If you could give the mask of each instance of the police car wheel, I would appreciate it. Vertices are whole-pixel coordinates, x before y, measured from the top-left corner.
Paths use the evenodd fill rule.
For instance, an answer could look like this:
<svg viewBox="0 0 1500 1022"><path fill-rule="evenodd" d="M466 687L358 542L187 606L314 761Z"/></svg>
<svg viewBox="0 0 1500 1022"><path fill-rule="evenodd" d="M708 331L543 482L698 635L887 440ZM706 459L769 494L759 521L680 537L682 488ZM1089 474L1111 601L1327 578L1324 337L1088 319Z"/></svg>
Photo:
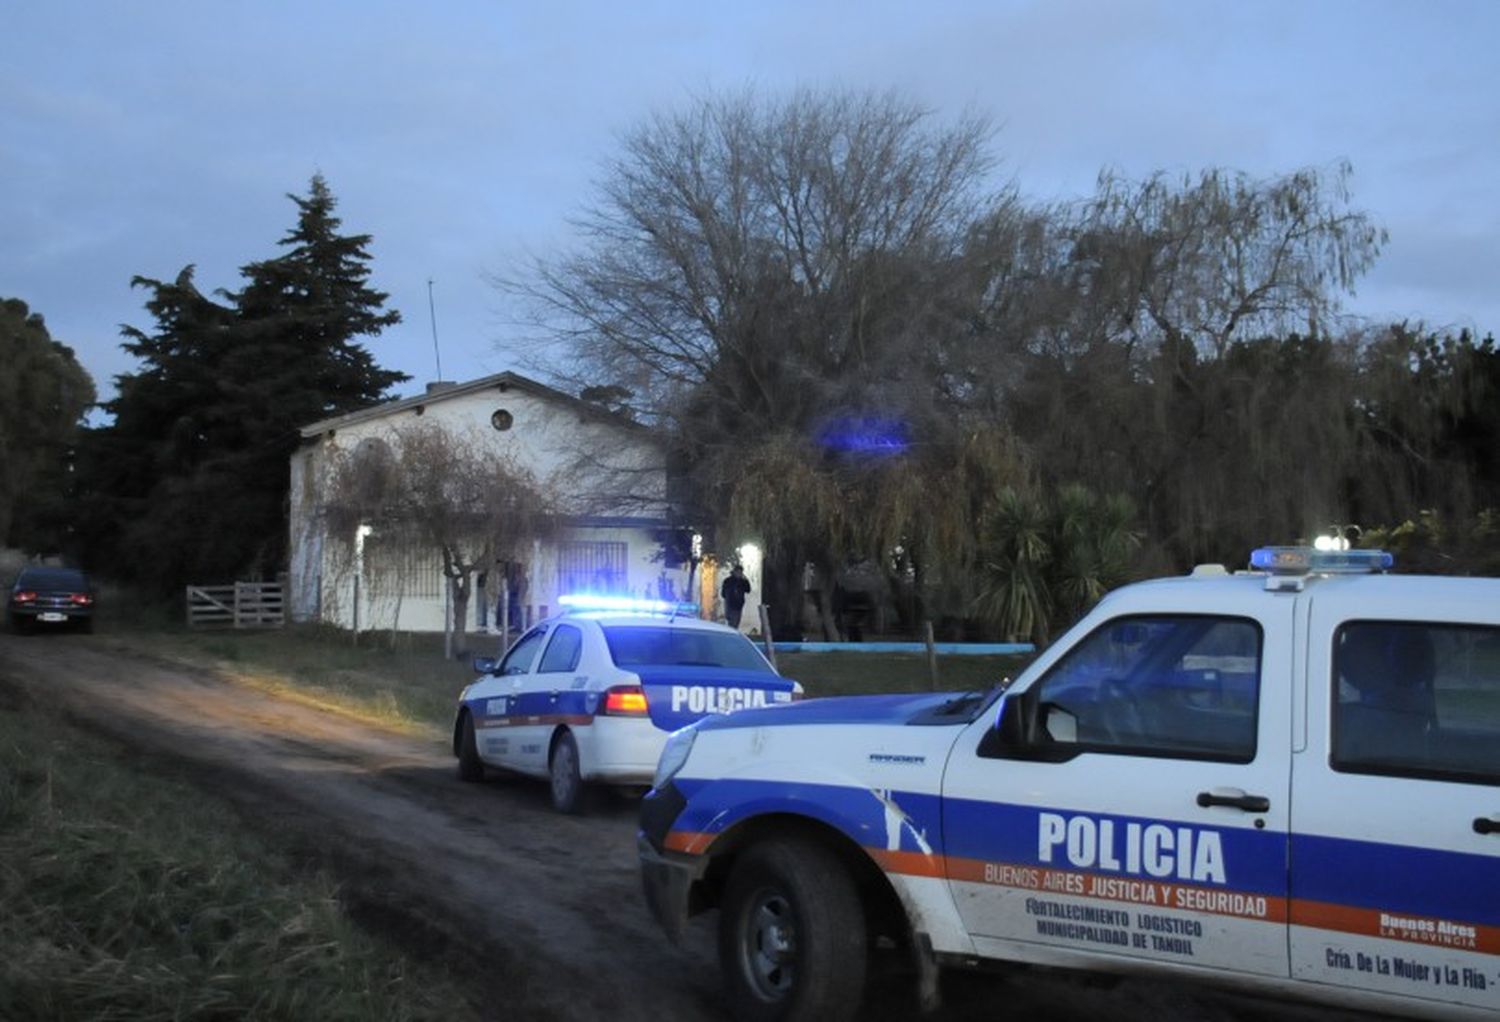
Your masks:
<svg viewBox="0 0 1500 1022"><path fill-rule="evenodd" d="M581 775L576 742L571 733L565 732L555 741L549 765L549 774L552 802L557 811L567 814L578 813L583 807L585 788Z"/></svg>
<svg viewBox="0 0 1500 1022"><path fill-rule="evenodd" d="M484 765L477 753L477 746L472 717L465 713L462 720L458 759L458 775L461 780L468 782L483 781L485 774Z"/></svg>
<svg viewBox="0 0 1500 1022"><path fill-rule="evenodd" d="M753 846L733 868L722 904L719 925L719 956L731 1012L741 1022L804 1020L831 1022L855 1017L864 990L868 948L863 908L850 876L831 852L811 841L785 838Z"/></svg>

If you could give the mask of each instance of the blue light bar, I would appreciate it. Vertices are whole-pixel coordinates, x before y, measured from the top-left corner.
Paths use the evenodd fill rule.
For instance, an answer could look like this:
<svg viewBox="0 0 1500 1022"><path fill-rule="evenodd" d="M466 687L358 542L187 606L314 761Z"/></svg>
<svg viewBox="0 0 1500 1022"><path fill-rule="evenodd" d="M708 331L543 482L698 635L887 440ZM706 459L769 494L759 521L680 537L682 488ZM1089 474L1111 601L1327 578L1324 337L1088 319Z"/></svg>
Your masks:
<svg viewBox="0 0 1500 1022"><path fill-rule="evenodd" d="M1275 575L1337 574L1357 574L1389 571L1394 565L1394 557L1390 552L1378 550L1322 551L1303 546L1272 546L1255 549L1251 554L1250 561L1251 568Z"/></svg>
<svg viewBox="0 0 1500 1022"><path fill-rule="evenodd" d="M650 613L684 615L697 614L698 608L696 604L613 595L580 593L561 595L557 601L560 606L571 610L586 611L606 611L630 613Z"/></svg>

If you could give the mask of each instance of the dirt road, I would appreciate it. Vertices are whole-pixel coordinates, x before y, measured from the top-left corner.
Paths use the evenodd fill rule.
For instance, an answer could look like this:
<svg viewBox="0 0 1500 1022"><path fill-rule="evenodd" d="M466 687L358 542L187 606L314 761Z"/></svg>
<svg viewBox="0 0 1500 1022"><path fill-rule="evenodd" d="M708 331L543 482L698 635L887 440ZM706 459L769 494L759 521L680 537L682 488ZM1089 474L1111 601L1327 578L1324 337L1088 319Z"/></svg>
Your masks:
<svg viewBox="0 0 1500 1022"><path fill-rule="evenodd" d="M211 670L163 662L130 652L107 636L0 636L0 685L25 687L40 702L56 705L84 727L116 739L160 769L188 778L234 803L245 817L295 855L338 875L355 918L386 933L417 956L457 969L476 990L482 1016L495 1019L715 1020L725 1017L719 998L711 918L698 921L683 949L668 946L650 920L639 892L634 843L634 804L611 799L586 818L561 817L549 809L544 785L518 781L459 784L444 735L414 736L387 731L229 683ZM1352 1019L1348 1015L1289 1008L1188 987L1129 980L1106 986L1052 973L1020 972L1004 977L955 977L944 983L950 1001L937 1022L997 1018L1153 1020L1165 1017L1238 1020L1282 1018ZM882 1018L905 1018L912 1012L899 987L879 1000Z"/></svg>

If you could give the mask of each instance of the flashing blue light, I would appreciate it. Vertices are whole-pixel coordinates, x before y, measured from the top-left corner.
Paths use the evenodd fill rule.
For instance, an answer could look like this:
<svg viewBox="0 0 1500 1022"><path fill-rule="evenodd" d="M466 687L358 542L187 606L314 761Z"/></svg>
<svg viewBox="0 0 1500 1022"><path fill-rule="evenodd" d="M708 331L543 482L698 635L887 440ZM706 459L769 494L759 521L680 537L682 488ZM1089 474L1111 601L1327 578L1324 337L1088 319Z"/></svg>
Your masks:
<svg viewBox="0 0 1500 1022"><path fill-rule="evenodd" d="M623 596L579 593L562 595L558 600L559 605L570 610L585 611L601 611L631 613L649 613L683 615L695 615L698 610L697 604Z"/></svg>
<svg viewBox="0 0 1500 1022"><path fill-rule="evenodd" d="M1315 573L1340 574L1386 572L1394 567L1394 557L1390 552L1379 550L1321 551L1310 547L1288 546L1259 547L1251 553L1250 562L1252 569L1269 572L1274 575L1302 575Z"/></svg>
<svg viewBox="0 0 1500 1022"><path fill-rule="evenodd" d="M905 452L910 446L910 428L907 423L898 419L869 416L837 418L827 423L819 433L818 441L824 446L841 452L871 454L897 454Z"/></svg>

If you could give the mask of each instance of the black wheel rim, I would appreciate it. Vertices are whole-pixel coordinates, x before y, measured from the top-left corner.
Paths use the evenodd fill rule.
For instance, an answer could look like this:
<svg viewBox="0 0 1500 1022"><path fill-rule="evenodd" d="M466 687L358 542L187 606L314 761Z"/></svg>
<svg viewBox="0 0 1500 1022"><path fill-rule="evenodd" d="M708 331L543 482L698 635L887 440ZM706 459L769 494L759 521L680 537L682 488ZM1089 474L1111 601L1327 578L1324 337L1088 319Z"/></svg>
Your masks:
<svg viewBox="0 0 1500 1022"><path fill-rule="evenodd" d="M759 890L748 902L743 916L739 942L741 971L750 988L764 1001L782 1001L790 995L796 981L797 930L795 916L790 902L784 894L772 887Z"/></svg>

